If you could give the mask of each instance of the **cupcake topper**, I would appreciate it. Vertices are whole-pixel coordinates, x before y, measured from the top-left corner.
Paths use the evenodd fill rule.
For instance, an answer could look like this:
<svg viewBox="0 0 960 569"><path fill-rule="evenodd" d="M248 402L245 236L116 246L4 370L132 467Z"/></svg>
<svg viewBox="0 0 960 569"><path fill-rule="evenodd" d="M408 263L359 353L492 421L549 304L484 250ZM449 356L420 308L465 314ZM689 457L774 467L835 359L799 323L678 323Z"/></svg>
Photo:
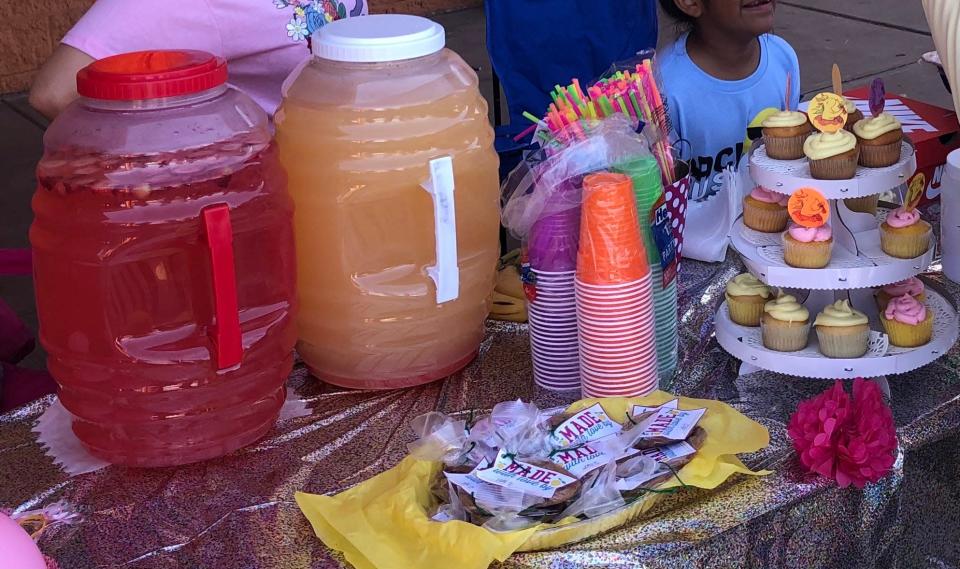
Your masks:
<svg viewBox="0 0 960 569"><path fill-rule="evenodd" d="M786 79L786 84L784 104L783 110L787 111L791 111L791 103L790 105L791 97L792 78L788 72Z"/></svg>
<svg viewBox="0 0 960 569"><path fill-rule="evenodd" d="M911 178L908 184L908 189L904 203L904 208L908 210L916 209L923 194L926 184L926 178L924 172L919 172Z"/></svg>
<svg viewBox="0 0 960 569"><path fill-rule="evenodd" d="M843 98L839 95L824 92L816 95L810 103L808 111L808 115L811 123L816 129L824 133L835 133L844 128L847 118L847 114Z"/></svg>
<svg viewBox="0 0 960 569"><path fill-rule="evenodd" d="M811 228L821 227L827 223L830 215L830 209L828 201L820 192L812 188L800 188L790 196L787 207L790 217L800 226Z"/></svg>
<svg viewBox="0 0 960 569"><path fill-rule="evenodd" d="M882 79L877 78L872 81L870 88L869 105L871 114L875 117L879 116L883 112L885 104L885 87Z"/></svg>
<svg viewBox="0 0 960 569"><path fill-rule="evenodd" d="M840 69L838 65L834 62L832 69L832 82L833 92L837 95L842 96L842 81Z"/></svg>

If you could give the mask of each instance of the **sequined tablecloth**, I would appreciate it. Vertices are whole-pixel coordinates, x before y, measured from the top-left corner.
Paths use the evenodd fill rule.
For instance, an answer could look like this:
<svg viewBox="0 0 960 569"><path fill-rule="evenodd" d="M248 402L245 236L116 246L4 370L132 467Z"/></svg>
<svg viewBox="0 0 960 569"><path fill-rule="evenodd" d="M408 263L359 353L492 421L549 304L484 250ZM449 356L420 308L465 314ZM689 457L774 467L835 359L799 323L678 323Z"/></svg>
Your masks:
<svg viewBox="0 0 960 569"><path fill-rule="evenodd" d="M285 421L256 446L222 459L180 468L136 470L113 467L68 479L39 448L30 427L52 398L0 416L0 506L25 510L62 500L82 511L81 523L54 527L40 538L40 547L64 569L119 567L134 569L189 568L344 568L343 559L321 545L292 499L295 490L333 494L393 466L404 456L410 419L431 409L451 413L488 408L499 401L517 398L530 399L545 407L571 400L533 387L525 326L491 323L478 359L458 376L426 387L392 392L351 392L324 386L297 369L289 380L314 411L311 416ZM738 362L721 350L713 336L713 315L723 296L723 283L743 269L733 255L719 265L684 262L681 283L681 361L673 391L687 395L724 400L770 429L771 446L744 459L751 466L776 470L766 478L737 477L715 491L688 490L666 498L646 520L560 551L514 555L501 568L758 567L845 567L960 567L960 351L956 348L936 363L889 380L902 451L891 476L863 490L844 489L801 473L784 426L797 403L829 387L829 382L799 379L763 372L738 378ZM928 276L960 300L960 288L934 271Z"/></svg>

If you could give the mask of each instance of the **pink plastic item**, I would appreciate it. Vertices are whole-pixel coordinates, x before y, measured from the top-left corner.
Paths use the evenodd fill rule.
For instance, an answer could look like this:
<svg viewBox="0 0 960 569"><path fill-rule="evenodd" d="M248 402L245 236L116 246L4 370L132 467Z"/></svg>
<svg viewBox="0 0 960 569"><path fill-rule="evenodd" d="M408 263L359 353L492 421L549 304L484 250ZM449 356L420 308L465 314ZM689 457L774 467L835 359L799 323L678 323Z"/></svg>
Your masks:
<svg viewBox="0 0 960 569"><path fill-rule="evenodd" d="M46 569L47 565L43 556L32 538L13 520L4 514L0 514L0 566L21 569Z"/></svg>

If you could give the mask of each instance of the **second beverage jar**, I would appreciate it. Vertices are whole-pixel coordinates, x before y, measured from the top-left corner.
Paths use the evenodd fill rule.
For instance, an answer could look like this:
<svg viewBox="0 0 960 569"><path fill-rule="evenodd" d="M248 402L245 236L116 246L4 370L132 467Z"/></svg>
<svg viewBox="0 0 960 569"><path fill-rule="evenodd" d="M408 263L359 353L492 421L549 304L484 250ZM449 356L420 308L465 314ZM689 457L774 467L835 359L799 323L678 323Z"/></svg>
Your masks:
<svg viewBox="0 0 960 569"><path fill-rule="evenodd" d="M380 15L338 21L323 27L312 39L313 58L286 81L283 103L276 116L277 139L294 201L300 296L299 352L313 373L329 383L352 388L398 388L430 382L460 370L475 356L481 340L498 257L498 163L485 101L479 93L477 75L458 55L444 48L445 34L440 24L414 16Z"/></svg>

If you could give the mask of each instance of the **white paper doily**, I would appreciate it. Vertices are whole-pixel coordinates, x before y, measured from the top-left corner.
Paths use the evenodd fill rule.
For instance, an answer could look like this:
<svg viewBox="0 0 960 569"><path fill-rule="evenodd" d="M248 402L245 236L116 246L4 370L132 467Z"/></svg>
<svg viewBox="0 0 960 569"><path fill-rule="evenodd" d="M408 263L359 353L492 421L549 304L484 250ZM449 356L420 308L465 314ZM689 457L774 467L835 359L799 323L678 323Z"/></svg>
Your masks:
<svg viewBox="0 0 960 569"><path fill-rule="evenodd" d="M803 187L814 187L829 199L835 199L861 197L884 193L905 183L916 170L916 157L913 145L905 137L901 149L901 159L894 165L883 168L873 168L859 167L853 179L847 180L816 180L811 177L807 158L796 160L776 160L767 156L765 147L761 144L755 147L750 153L750 173L753 179L758 185L788 195Z"/></svg>

